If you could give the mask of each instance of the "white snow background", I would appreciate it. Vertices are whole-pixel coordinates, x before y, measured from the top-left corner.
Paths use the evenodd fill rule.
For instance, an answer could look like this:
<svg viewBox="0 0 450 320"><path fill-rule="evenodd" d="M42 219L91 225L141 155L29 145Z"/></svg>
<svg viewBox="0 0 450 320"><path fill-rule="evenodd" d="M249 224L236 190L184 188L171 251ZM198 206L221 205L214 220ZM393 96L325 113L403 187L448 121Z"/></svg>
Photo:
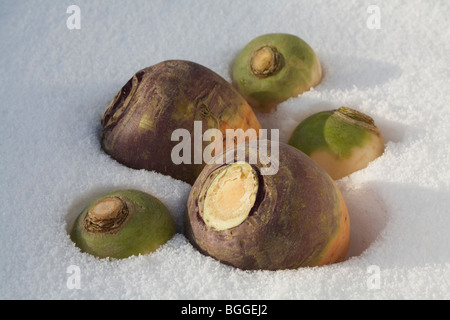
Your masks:
<svg viewBox="0 0 450 320"><path fill-rule="evenodd" d="M12 299L450 299L450 30L449 26L450 2L446 0L422 1L239 1L235 0L143 1L18 1L2 0L0 4L1 112L0 139L0 298ZM143 68L167 59L186 59L207 66L229 81L234 58L247 43L257 36L274 32L293 33L308 42L319 56L324 72L323 82L312 90L282 103L274 114L257 114L264 128L280 128L281 141L287 141L291 132L300 121L313 113L346 105L372 116L387 142L385 153L366 168L338 181L349 209L352 226L349 258L344 262L330 266L271 272L238 270L198 253L182 234L185 205L190 188L187 184L153 172L129 169L113 160L101 150L99 142L100 119L110 101L134 73ZM69 240L68 231L75 218L89 201L102 193L121 188L135 188L151 193L166 204L177 223L178 233L155 253L121 260L100 260L82 252ZM73 3L81 9L81 29L69 30L66 24L70 14L65 11ZM380 11L380 29L368 28L369 5L377 5ZM68 285L71 264L80 270L80 289Z"/></svg>

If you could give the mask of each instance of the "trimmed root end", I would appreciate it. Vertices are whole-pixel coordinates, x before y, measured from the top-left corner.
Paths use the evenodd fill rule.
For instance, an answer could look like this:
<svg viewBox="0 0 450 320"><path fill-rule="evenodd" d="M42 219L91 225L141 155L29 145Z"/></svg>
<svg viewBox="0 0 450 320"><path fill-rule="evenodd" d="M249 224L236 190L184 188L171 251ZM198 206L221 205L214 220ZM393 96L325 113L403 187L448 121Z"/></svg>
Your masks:
<svg viewBox="0 0 450 320"><path fill-rule="evenodd" d="M226 167L217 175L208 188L204 202L202 217L206 225L220 231L229 229L239 225L247 218L254 205L258 191L258 177L251 165L245 162L237 162Z"/></svg>
<svg viewBox="0 0 450 320"><path fill-rule="evenodd" d="M376 133L380 131L375 125L374 119L369 116L356 110L346 107L340 107L334 114L341 119L346 122L361 128L369 130Z"/></svg>
<svg viewBox="0 0 450 320"><path fill-rule="evenodd" d="M84 227L87 231L97 233L113 233L119 230L120 228L126 220L129 214L129 209L125 201L115 195L114 197L109 197L102 199L92 206L86 215L84 222Z"/></svg>
<svg viewBox="0 0 450 320"><path fill-rule="evenodd" d="M260 78L265 78L270 76L278 72L281 68L282 55L275 47L269 46L263 46L255 51L252 55L250 62L250 69L254 75Z"/></svg>
<svg viewBox="0 0 450 320"><path fill-rule="evenodd" d="M140 83L144 74L144 71L140 71L133 76L121 89L107 107L105 112L102 117L101 123L104 128L114 125L122 115L128 107L131 99Z"/></svg>

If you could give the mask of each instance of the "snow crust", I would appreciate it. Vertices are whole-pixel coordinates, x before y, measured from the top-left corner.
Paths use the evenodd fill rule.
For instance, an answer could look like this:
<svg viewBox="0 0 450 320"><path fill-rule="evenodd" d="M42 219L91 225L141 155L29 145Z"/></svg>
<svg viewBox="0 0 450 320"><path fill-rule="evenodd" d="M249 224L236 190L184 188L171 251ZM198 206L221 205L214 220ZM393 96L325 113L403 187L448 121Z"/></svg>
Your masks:
<svg viewBox="0 0 450 320"><path fill-rule="evenodd" d="M197 0L179 1L41 1L37 2L3 0L0 5L1 80L0 171L0 298L7 299L450 299L450 106L450 30L448 22L450 4L447 0L425 1L240 1ZM349 208L352 230L349 258L345 262L324 267L272 272L245 272L222 264L197 252L182 234L185 205L191 186L158 173L130 169L118 164L101 150L99 142L100 118L115 94L136 71L164 60L185 59L205 65L229 81L233 60L244 45L259 34L283 31L300 36L314 48L323 66L324 76L322 83L312 90L281 104L274 114L256 114L265 128L279 128L281 141L286 141L297 124L311 114L345 105L371 115L386 140L386 152L367 168L337 181ZM177 235L153 254L114 261L100 260L79 251L70 240L68 232L75 218L89 201L102 193L119 188L135 188L152 194L166 204L177 223ZM81 29L69 30L66 24L70 14L65 11L75 3L81 10ZM375 4L380 10L380 29L369 29L367 22L371 15L367 8ZM71 266L78 266L81 276L78 290L70 287Z"/></svg>

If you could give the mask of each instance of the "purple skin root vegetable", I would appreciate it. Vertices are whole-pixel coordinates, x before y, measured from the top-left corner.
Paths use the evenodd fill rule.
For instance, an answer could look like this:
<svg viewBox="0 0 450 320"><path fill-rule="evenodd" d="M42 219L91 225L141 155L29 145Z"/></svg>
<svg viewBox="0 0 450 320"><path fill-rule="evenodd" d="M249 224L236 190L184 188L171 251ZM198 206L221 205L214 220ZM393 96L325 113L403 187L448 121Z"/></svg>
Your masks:
<svg viewBox="0 0 450 320"><path fill-rule="evenodd" d="M192 184L206 163L187 163L175 164L170 154L179 141L172 141L172 133L177 129L185 129L192 133L194 129L194 121L202 121L202 133L211 128L219 129L225 136L226 129L241 129L245 131L251 127L258 133L261 126L252 109L247 102L231 84L209 69L193 62L178 60L170 60L161 62L137 72L118 93L108 107L102 118L101 145L104 151L120 163L135 169L145 169L158 172ZM191 153L194 154L194 139L191 139ZM203 142L203 149L211 142Z"/></svg>
<svg viewBox="0 0 450 320"><path fill-rule="evenodd" d="M156 198L149 194L136 190L118 190L104 195L92 201L80 214L73 225L70 235L73 242L83 251L99 258L111 258L122 259L133 255L146 254L153 252L175 235L175 224L167 208Z"/></svg>
<svg viewBox="0 0 450 320"><path fill-rule="evenodd" d="M261 175L261 169L268 165L259 160L254 165L248 162L251 154L257 152L258 147L246 144L246 161L238 161L226 164L210 164L205 167L192 187L187 204L187 217L185 221L185 235L199 251L224 263L245 270L271 270L290 269L309 266L319 266L339 262L345 259L349 245L350 223L347 208L341 193L332 179L321 167L301 151L284 143L279 143L279 171L272 175Z"/></svg>

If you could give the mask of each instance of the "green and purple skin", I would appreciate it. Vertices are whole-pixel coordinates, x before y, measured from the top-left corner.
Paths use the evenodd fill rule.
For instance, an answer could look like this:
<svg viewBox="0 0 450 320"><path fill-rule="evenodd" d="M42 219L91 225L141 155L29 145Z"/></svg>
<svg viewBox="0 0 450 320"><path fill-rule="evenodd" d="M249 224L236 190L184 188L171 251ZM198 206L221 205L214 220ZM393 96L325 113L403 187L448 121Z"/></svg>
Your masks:
<svg viewBox="0 0 450 320"><path fill-rule="evenodd" d="M320 62L314 50L304 41L295 35L279 33L261 35L249 42L237 56L233 70L233 83L252 106L263 112L268 112L282 102L311 89L320 83L322 76L322 70Z"/></svg>
<svg viewBox="0 0 450 320"><path fill-rule="evenodd" d="M208 226L202 218L204 198L215 176L230 164L206 165L191 190L187 205L188 210L185 222L185 235L199 251L229 265L246 270L277 270L320 265L338 262L344 260L348 248L350 223L345 202L333 181L325 171L301 151L286 144L279 143L279 171L273 175L260 175L260 169L267 165L260 162L251 165L258 174L259 184L255 203L248 216L242 223L230 229L218 231ZM256 148L246 148L247 160L250 152L258 152Z"/></svg>
<svg viewBox="0 0 450 320"><path fill-rule="evenodd" d="M379 130L376 126L372 118L365 114L350 108L342 107L338 109L320 112L312 115L301 122L294 130L288 142L291 145L302 151L313 159L327 171L333 179L337 180L350 174L366 167L372 161L383 154L385 146L384 140Z"/></svg>
<svg viewBox="0 0 450 320"><path fill-rule="evenodd" d="M202 133L211 128L220 129L224 134L226 129L255 129L257 133L261 126L252 109L247 102L232 85L210 69L193 62L181 60L171 60L161 62L137 72L118 93L108 107L102 118L101 145L103 150L118 162L134 169L144 169L157 172L193 184L205 163L195 163L191 156L191 163L174 164L171 157L171 151L180 141L171 141L172 133L177 129L185 129L192 133L194 129L194 121L202 121ZM192 155L194 151L194 139L191 140ZM203 142L203 150L210 142Z"/></svg>
<svg viewBox="0 0 450 320"><path fill-rule="evenodd" d="M123 259L134 255L147 254L153 252L172 238L175 233L175 223L168 210L162 202L150 194L137 190L118 190L103 195L92 201L78 216L72 228L70 235L71 239L82 251L99 258L108 258ZM111 218L93 219L91 210L106 200L120 205L117 215Z"/></svg>

